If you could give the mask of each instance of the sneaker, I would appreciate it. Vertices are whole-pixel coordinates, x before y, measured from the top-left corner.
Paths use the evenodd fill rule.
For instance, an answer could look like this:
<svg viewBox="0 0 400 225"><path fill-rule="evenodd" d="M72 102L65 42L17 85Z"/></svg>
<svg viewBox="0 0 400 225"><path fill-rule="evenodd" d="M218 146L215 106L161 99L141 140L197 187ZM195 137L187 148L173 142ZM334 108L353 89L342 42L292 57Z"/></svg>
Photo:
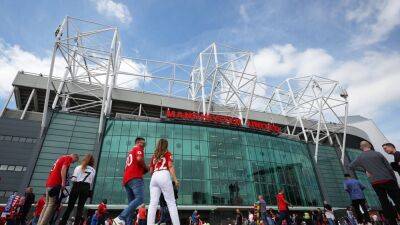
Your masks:
<svg viewBox="0 0 400 225"><path fill-rule="evenodd" d="M116 217L113 221L113 225L125 225L125 221L122 220L118 217Z"/></svg>

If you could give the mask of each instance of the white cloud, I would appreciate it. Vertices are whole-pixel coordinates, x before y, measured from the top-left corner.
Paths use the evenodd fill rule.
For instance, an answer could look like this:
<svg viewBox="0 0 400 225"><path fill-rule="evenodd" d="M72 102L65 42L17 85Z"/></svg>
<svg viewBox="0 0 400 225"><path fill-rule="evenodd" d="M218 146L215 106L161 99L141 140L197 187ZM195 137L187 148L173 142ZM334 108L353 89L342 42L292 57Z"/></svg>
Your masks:
<svg viewBox="0 0 400 225"><path fill-rule="evenodd" d="M330 73L330 77L337 80L341 83L348 87L351 112L354 114L360 114L372 117L381 116L382 113L385 113L384 107L385 108L390 110L390 104L400 102L400 88L398 88L398 84L400 84L400 53L391 53L367 52L360 59L344 62L337 63L338 67Z"/></svg>
<svg viewBox="0 0 400 225"><path fill-rule="evenodd" d="M301 75L326 74L330 68L330 67L333 62L333 58L325 50L321 49L311 48L304 51L300 51L290 44L284 45L275 45L259 50L254 56L254 61L257 72L260 76L274 77L275 76Z"/></svg>
<svg viewBox="0 0 400 225"><path fill-rule="evenodd" d="M91 0L95 5L96 3L96 8L97 12L101 14L107 16L105 17L116 19L123 23L129 24L132 20L132 17L130 12L128 8L125 4L116 2L112 0Z"/></svg>
<svg viewBox="0 0 400 225"><path fill-rule="evenodd" d="M17 72L21 70L29 72L36 73L48 74L50 66L51 60L51 56L44 57L42 58L20 48L20 46L16 45L11 46L6 43L0 39L0 96L4 96L10 91L12 87L11 85ZM56 58L55 68L54 75L61 75L64 71L65 67L62 59Z"/></svg>
<svg viewBox="0 0 400 225"><path fill-rule="evenodd" d="M33 73L48 75L51 62L51 55L44 57L40 57L28 51L23 50L20 46L16 45L12 46L0 39L0 97L5 96L8 94L12 87L12 83L18 71L23 71ZM123 59L120 67L120 71L140 75L147 74L149 77L151 74L143 64L127 59ZM138 76L124 75L118 75L117 86L125 88L134 89L138 88L140 83L143 79ZM64 74L66 65L64 59L58 55L55 61L55 65L53 75L55 77L60 77ZM97 76L97 80L104 84L106 77L105 76ZM84 73L82 69L78 69L78 73ZM146 78L146 83L152 80L150 78Z"/></svg>
<svg viewBox="0 0 400 225"><path fill-rule="evenodd" d="M296 76L313 75L318 75L330 78L338 81L342 86L346 87L349 94L350 106L350 114L359 114L370 117L375 118L385 112L382 109L394 103L400 102L400 88L397 87L400 83L400 53L365 52L362 56L353 60L345 61L335 60L332 56L322 49L307 49L303 51L298 51L291 43L286 45L276 45L261 49L254 57L255 63L259 76L267 78L266 82L268 83L268 78L279 77L284 78Z"/></svg>
<svg viewBox="0 0 400 225"><path fill-rule="evenodd" d="M390 33L396 28L400 25L400 0L384 0L380 1L372 0L367 1L361 1L356 8L355 8L346 12L346 19L349 21L353 21L361 25L361 32L359 33L353 38L352 43L355 47L370 45L387 39Z"/></svg>
<svg viewBox="0 0 400 225"><path fill-rule="evenodd" d="M116 81L116 86L121 88L134 89L138 89L140 86L140 82L147 82L151 81L151 78L148 78L144 79L143 76L151 76L151 73L149 72L144 64L136 62L130 59L123 59L121 62L119 70L122 74L119 74ZM134 75L127 75L122 73L128 73Z"/></svg>

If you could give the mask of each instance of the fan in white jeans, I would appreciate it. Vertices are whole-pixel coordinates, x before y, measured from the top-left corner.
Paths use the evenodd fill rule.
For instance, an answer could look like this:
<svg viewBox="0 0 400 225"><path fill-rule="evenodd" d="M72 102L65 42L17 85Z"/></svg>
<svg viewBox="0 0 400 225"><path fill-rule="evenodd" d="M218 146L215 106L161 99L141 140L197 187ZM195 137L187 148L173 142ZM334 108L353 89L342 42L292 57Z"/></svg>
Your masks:
<svg viewBox="0 0 400 225"><path fill-rule="evenodd" d="M156 149L150 163L150 172L152 175L150 183L150 201L147 220L147 225L154 225L156 215L157 207L159 203L159 199L162 192L168 207L169 212L173 225L180 225L180 223L173 189L172 180L174 181L176 186L179 187L179 182L176 177L175 170L173 164L173 159L172 155L168 150L168 141L165 139L160 139L157 144Z"/></svg>

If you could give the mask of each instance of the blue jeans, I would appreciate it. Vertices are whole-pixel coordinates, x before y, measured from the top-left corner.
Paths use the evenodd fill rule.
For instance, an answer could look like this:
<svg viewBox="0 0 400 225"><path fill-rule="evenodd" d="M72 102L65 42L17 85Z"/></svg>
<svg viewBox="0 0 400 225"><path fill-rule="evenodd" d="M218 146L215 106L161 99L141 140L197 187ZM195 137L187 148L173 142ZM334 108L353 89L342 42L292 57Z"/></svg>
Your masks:
<svg viewBox="0 0 400 225"><path fill-rule="evenodd" d="M129 203L128 202L128 207L123 210L118 217L122 220L124 220L126 225L132 225L133 218L136 208L144 202L144 183L143 179L131 179L125 186L125 188L127 195Z"/></svg>
<svg viewBox="0 0 400 225"><path fill-rule="evenodd" d="M328 224L331 225L335 225L335 223L333 219L329 218L326 220L328 220Z"/></svg>
<svg viewBox="0 0 400 225"><path fill-rule="evenodd" d="M274 220L269 216L265 217L267 218L267 221L268 225L275 225L276 224Z"/></svg>
<svg viewBox="0 0 400 225"><path fill-rule="evenodd" d="M31 225L37 225L39 218L38 216L34 216L32 219L31 223L33 224Z"/></svg>
<svg viewBox="0 0 400 225"><path fill-rule="evenodd" d="M95 213L92 217L92 219L90 225L97 225L98 223L98 219L96 214Z"/></svg>
<svg viewBox="0 0 400 225"><path fill-rule="evenodd" d="M261 218L264 224L265 225L275 225L275 223L272 219L267 213L268 212L261 212Z"/></svg>

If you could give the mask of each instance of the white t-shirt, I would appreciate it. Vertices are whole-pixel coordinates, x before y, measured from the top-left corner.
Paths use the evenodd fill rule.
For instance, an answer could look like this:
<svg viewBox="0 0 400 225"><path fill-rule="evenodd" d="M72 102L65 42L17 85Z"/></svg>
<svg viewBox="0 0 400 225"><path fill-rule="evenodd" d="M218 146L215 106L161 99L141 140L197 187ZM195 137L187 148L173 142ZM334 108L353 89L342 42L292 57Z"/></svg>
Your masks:
<svg viewBox="0 0 400 225"><path fill-rule="evenodd" d="M89 183L92 188L93 180L94 182L95 173L96 173L94 168L90 166L87 166L85 170L86 171L83 171L81 165L80 165L75 168L72 176L71 179L74 182L82 182Z"/></svg>
<svg viewBox="0 0 400 225"><path fill-rule="evenodd" d="M254 215L251 213L249 213L248 220L251 222L255 221L254 220Z"/></svg>

